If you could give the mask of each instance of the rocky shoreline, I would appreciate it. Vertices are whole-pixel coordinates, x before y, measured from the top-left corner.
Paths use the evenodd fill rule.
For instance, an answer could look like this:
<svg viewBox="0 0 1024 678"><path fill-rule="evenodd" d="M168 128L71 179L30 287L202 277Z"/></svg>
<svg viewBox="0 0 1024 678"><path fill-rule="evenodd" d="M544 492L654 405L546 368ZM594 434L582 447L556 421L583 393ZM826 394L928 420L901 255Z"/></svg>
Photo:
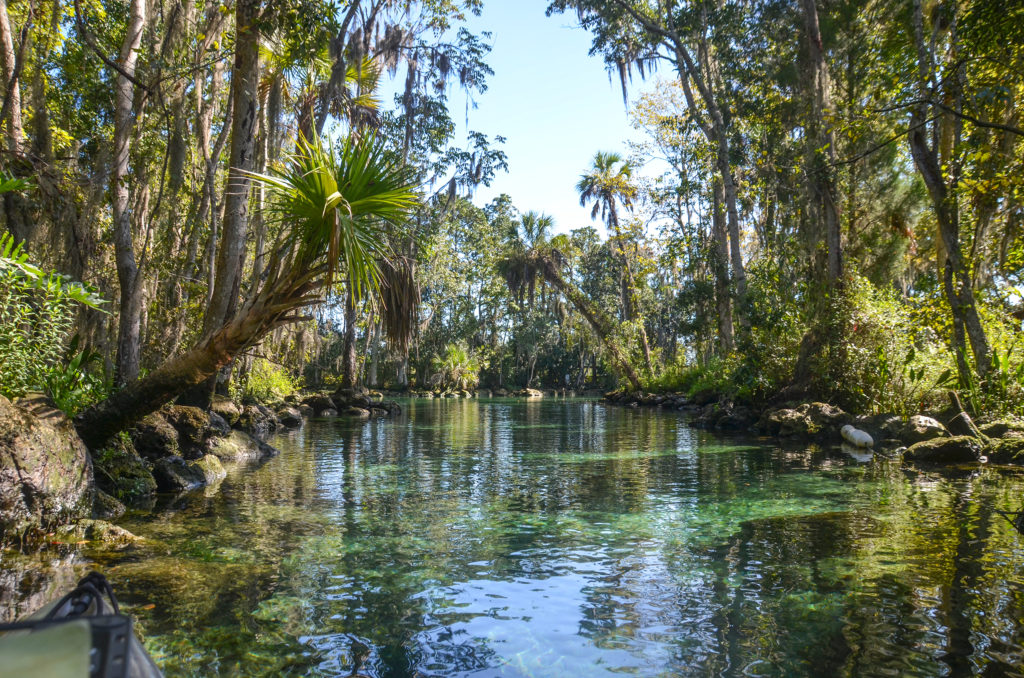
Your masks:
<svg viewBox="0 0 1024 678"><path fill-rule="evenodd" d="M851 426L871 436L873 450L892 455L901 455L904 461L925 464L969 464L1024 465L1024 421L1015 419L981 418L976 422L960 408L950 407L945 411L901 417L894 414L854 415L830 404L818 402L791 403L762 409L709 399L695 401L682 394L661 394L616 391L604 394L603 403L635 408L644 407L674 410L688 414L692 425L702 429L733 433L742 433L798 442L818 442L844 444L841 432L844 426Z"/></svg>

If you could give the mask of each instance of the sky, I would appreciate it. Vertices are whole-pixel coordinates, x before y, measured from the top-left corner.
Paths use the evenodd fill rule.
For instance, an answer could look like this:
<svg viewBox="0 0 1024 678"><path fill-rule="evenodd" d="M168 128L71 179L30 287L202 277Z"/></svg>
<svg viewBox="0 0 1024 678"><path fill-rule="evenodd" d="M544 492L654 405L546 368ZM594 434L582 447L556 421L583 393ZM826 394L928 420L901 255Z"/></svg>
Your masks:
<svg viewBox="0 0 1024 678"><path fill-rule="evenodd" d="M478 188L472 202L481 206L505 192L521 212L533 210L554 216L558 233L589 225L605 230L590 219L590 208L581 207L574 185L590 166L596 151L615 151L627 155L626 139L639 138L639 133L631 129L617 74L610 80L602 58L588 56L591 38L572 14L545 16L547 0L493 0L485 3L480 17L471 17L466 28L475 33L490 31L492 50L487 62L495 72L488 82L488 90L475 98L476 107L468 111L468 128L491 137L504 136L510 171L497 176L490 186ZM466 128L466 95L455 89L450 100L452 116L459 125L457 141L464 141Z"/></svg>

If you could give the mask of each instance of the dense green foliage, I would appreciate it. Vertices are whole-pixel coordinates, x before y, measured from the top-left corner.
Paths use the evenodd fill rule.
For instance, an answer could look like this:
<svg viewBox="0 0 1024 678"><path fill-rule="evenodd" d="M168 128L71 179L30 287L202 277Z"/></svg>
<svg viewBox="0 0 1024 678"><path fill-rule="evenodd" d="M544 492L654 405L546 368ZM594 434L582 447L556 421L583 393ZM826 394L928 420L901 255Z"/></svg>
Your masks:
<svg viewBox="0 0 1024 678"><path fill-rule="evenodd" d="M238 1L215 6L133 0L77 4L9 2L0 17L5 103L3 168L15 181L3 198L4 225L16 242L26 241L44 265L83 281L117 303L113 313L71 312L60 277L19 273L0 312L37 315L5 318L0 327L8 353L46 333L36 366L3 374L8 393L47 387L72 410L86 405L103 383L124 387L205 346L219 329L232 328L232 363L217 362L219 388L263 399L296 387L365 386L420 389L628 387L673 390L757 402L780 395L827 399L856 410L909 413L943 405L947 388L958 388L972 409L1020 410L1024 369L1020 341L1024 296L1019 99L1024 83L1024 14L1018 3L849 0L663 3L644 0L553 0L548 13L571 12L594 37L592 53L620 75L634 125L644 136L621 153L601 149L579 172L576 198L593 210L591 224L561 224L514 206L531 196L501 196L482 208L468 197L508 167L500 142L475 132L456 140L449 105L457 87L470 99L487 91L489 38L464 27L480 0ZM51 371L70 358L70 372Z"/></svg>

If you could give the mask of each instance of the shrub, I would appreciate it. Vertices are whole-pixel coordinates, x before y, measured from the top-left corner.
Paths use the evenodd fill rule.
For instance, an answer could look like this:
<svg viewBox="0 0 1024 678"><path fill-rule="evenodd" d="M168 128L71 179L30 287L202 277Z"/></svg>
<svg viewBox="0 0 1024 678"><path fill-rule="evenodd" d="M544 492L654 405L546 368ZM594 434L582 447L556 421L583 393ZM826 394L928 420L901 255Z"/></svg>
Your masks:
<svg viewBox="0 0 1024 678"><path fill-rule="evenodd" d="M242 398L249 398L262 403L278 401L300 389L302 385L302 380L293 377L284 369L262 358L256 358L245 375L241 389Z"/></svg>
<svg viewBox="0 0 1024 678"><path fill-rule="evenodd" d="M11 236L4 234L0 236L0 364L2 371L0 394L10 398L20 396L31 390L47 391L61 407L73 414L78 407L94 398L81 392L88 382L90 390L98 380L87 379L85 371L92 358L86 354L79 353L64 365L65 350L74 325L74 315L79 304L98 309L104 302L86 287L54 272L45 272L30 262L20 243L16 245Z"/></svg>
<svg viewBox="0 0 1024 678"><path fill-rule="evenodd" d="M467 390L476 388L479 382L479 375L481 367L481 360L469 350L465 344L449 344L443 356L436 357L433 361L434 374L430 380L434 386L456 390Z"/></svg>

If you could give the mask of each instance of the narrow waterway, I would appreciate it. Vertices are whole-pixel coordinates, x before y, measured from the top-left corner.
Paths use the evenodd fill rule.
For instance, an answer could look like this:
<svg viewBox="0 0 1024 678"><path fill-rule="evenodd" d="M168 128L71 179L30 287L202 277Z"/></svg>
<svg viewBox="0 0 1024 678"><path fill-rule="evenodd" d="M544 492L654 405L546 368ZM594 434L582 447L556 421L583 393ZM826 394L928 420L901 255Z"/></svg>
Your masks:
<svg viewBox="0 0 1024 678"><path fill-rule="evenodd" d="M121 522L148 542L118 553L74 553L67 557L77 570L99 562L146 635L148 647L169 676L445 676L765 676L1024 675L1024 539L997 510L1020 510L1024 477L990 470L939 473L907 470L886 459L854 459L837 448L781 447L760 440L724 439L692 429L675 413L607 407L592 401L547 399L534 401L426 400L406 402L403 416L361 424L338 420L314 422L272 441L283 453L256 470L234 471L214 494L195 493Z"/></svg>

